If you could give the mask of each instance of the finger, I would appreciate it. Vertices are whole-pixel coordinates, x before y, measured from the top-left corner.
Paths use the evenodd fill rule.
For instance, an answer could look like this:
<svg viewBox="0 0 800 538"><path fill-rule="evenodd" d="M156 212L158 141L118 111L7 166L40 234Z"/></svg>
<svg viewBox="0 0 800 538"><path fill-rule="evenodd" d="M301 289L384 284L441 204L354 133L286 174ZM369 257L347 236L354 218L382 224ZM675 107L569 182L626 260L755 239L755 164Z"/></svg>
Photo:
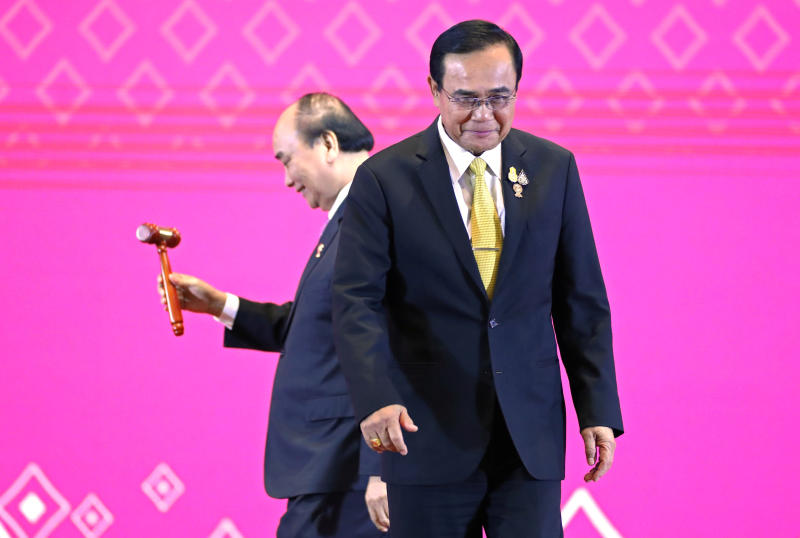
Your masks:
<svg viewBox="0 0 800 538"><path fill-rule="evenodd" d="M382 530L380 521L379 520L379 515L377 509L373 504L373 503L368 500L367 499L366 504L368 510L369 516L372 522L378 530Z"/></svg>
<svg viewBox="0 0 800 538"><path fill-rule="evenodd" d="M383 429L378 435L380 439L382 447L386 450L395 452L399 452L397 447L393 440L388 433L386 429Z"/></svg>
<svg viewBox="0 0 800 538"><path fill-rule="evenodd" d="M379 521L384 527L383 531L386 532L390 526L390 523L388 507L388 499L385 495L380 498L380 506L378 511L378 515Z"/></svg>
<svg viewBox="0 0 800 538"><path fill-rule="evenodd" d="M374 439L374 435L371 430L367 429L368 425L366 420L361 422L360 426L362 433L362 437L366 445L373 450L377 452L376 448L371 441Z"/></svg>
<svg viewBox="0 0 800 538"><path fill-rule="evenodd" d="M399 421L395 419L390 421L387 427L386 433L387 433L396 452L398 452L405 456L408 452L403 436Z"/></svg>
<svg viewBox="0 0 800 538"><path fill-rule="evenodd" d="M418 427L415 424L406 410L405 409L401 411L400 418L400 424L405 430L410 432L414 432L418 431Z"/></svg>
<svg viewBox="0 0 800 538"><path fill-rule="evenodd" d="M367 445L374 451L381 454L384 450L384 446L379 436L374 432L368 434L364 433L364 438Z"/></svg>
<svg viewBox="0 0 800 538"><path fill-rule="evenodd" d="M595 463L596 446L595 441L595 437L593 432L588 432L584 437L585 448L585 452L586 460L589 465L594 465Z"/></svg>
<svg viewBox="0 0 800 538"><path fill-rule="evenodd" d="M611 467L613 463L613 447L608 443L601 442L598 446L598 463L594 470L595 480L596 480L603 476Z"/></svg>

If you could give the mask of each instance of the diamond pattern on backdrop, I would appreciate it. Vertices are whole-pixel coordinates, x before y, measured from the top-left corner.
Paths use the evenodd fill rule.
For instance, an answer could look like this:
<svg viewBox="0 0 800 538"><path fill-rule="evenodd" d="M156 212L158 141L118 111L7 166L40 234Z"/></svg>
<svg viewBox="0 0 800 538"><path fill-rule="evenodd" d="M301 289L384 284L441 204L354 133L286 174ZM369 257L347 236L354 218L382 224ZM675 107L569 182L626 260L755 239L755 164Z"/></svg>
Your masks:
<svg viewBox="0 0 800 538"><path fill-rule="evenodd" d="M126 0L85 0L76 4L17 0L0 11L0 103L7 119L0 123L0 173L22 171L33 165L51 179L86 170L86 182L107 171L145 172L153 180L175 182L175 172L226 171L226 176L254 179L277 165L263 155L270 141L263 135L285 105L306 91L327 90L343 96L374 130L378 149L429 123L435 113L424 81L430 47L437 34L457 20L478 16L495 20L515 34L525 54L525 68L518 99L517 127L551 136L580 153L632 153L643 148L620 135L667 137L663 150L680 153L687 144L707 148L718 155L737 155L754 127L770 139L768 145L788 152L800 122L793 58L800 54L792 37L798 6L793 1L731 3L723 0L701 3L608 0L582 4L552 0L533 7L521 1L502 0L491 5L451 1L379 3L353 0L326 3L273 0L168 0L157 5ZM87 159L87 151L95 151L98 158ZM87 46L92 56L78 53Z"/></svg>
<svg viewBox="0 0 800 538"><path fill-rule="evenodd" d="M36 463L30 463L0 498L0 518L12 533L19 537L31 536L46 537L70 514L70 504L55 487Z"/></svg>
<svg viewBox="0 0 800 538"><path fill-rule="evenodd" d="M48 35L52 30L53 26L51 21L33 0L17 0L0 20L0 34L11 47L14 52L22 59L27 59L35 51L37 47ZM23 27L20 29L14 28Z"/></svg>
<svg viewBox="0 0 800 538"><path fill-rule="evenodd" d="M233 521L228 518L223 518L213 532L209 536L209 538L243 538L243 535L239 531Z"/></svg>
<svg viewBox="0 0 800 538"><path fill-rule="evenodd" d="M153 502L157 509L166 513L185 491L185 487L183 483L177 475L167 464L162 462L158 464L149 476L142 482L141 487L145 495Z"/></svg>
<svg viewBox="0 0 800 538"><path fill-rule="evenodd" d="M71 516L72 521L85 538L97 538L104 534L114 520L113 514L108 509L94 493L90 493L72 513Z"/></svg>

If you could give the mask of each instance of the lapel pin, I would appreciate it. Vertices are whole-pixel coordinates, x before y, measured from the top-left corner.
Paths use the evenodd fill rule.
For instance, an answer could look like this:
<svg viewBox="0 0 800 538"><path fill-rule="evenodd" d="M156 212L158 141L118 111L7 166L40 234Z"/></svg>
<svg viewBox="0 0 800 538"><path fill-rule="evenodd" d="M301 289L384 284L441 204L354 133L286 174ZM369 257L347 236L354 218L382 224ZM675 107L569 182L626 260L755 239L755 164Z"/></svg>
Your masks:
<svg viewBox="0 0 800 538"><path fill-rule="evenodd" d="M518 172L514 166L510 167L509 166L508 179L512 184L512 187L516 198L522 198L523 187L529 184L529 180L523 169Z"/></svg>
<svg viewBox="0 0 800 538"><path fill-rule="evenodd" d="M323 243L320 243L317 247L316 249L315 258L320 258L325 246Z"/></svg>
<svg viewBox="0 0 800 538"><path fill-rule="evenodd" d="M511 166L508 173L508 179L513 183L517 183L518 179L517 173L515 167Z"/></svg>

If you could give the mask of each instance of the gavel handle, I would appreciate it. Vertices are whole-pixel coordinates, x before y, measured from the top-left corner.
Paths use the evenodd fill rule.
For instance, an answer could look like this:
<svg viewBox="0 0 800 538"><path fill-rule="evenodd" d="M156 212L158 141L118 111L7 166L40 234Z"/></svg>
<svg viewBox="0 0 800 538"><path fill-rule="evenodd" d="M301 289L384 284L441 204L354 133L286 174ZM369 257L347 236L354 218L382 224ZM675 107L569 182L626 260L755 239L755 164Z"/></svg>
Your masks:
<svg viewBox="0 0 800 538"><path fill-rule="evenodd" d="M184 333L184 329L181 311L176 289L169 279L171 268L168 257L166 245L159 244L157 248L160 256L161 266L161 275L166 293L167 308L172 328L175 335L180 336Z"/></svg>

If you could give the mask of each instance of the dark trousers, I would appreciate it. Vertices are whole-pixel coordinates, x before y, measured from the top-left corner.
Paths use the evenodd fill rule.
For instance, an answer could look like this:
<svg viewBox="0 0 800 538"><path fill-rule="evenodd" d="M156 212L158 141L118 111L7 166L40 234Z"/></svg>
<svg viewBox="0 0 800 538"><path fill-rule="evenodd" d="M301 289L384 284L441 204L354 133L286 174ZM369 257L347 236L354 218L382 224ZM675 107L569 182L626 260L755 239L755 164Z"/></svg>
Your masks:
<svg viewBox="0 0 800 538"><path fill-rule="evenodd" d="M503 418L497 404L491 441L479 468L463 482L442 485L416 486L388 484L388 499L392 538L481 538L481 529L485 530L487 538L546 538L563 537L560 509L561 480L536 480L525 469L512 442Z"/></svg>
<svg viewBox="0 0 800 538"><path fill-rule="evenodd" d="M371 538L386 537L387 535L378 531L371 521L365 503L363 490L351 490L353 491L300 495L289 499L286 512L282 517L276 533L277 538Z"/></svg>

